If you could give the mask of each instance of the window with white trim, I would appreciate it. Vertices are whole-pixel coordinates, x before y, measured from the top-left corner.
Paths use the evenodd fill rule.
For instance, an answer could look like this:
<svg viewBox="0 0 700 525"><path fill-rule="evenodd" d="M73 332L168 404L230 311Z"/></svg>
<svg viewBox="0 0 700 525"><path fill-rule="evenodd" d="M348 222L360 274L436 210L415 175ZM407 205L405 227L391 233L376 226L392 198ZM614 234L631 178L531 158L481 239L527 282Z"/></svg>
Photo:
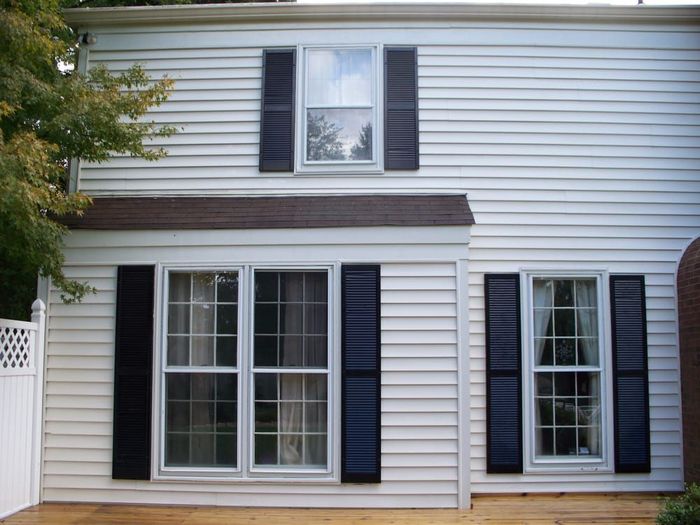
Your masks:
<svg viewBox="0 0 700 525"><path fill-rule="evenodd" d="M167 308L166 362L164 372L165 400L165 444L164 463L165 467L214 467L237 468L237 406L239 374L238 369L238 271L224 272L170 272Z"/></svg>
<svg viewBox="0 0 700 525"><path fill-rule="evenodd" d="M193 270L172 269L166 271L162 371L161 473L253 476L257 472L272 474L293 472L327 476L330 472L329 422L331 409L329 336L330 302L330 269L247 269Z"/></svg>
<svg viewBox="0 0 700 525"><path fill-rule="evenodd" d="M301 103L301 136L298 143L303 154L297 156L300 160L299 171L314 171L336 169L343 171L364 171L379 169L378 112L378 85L377 46L346 46L342 47L303 47L303 76Z"/></svg>
<svg viewBox="0 0 700 525"><path fill-rule="evenodd" d="M527 401L529 417L529 454L531 466L554 464L601 464L605 462L606 441L605 364L602 312L601 278L597 275L528 275L529 293L528 322L529 332L526 359L529 390Z"/></svg>

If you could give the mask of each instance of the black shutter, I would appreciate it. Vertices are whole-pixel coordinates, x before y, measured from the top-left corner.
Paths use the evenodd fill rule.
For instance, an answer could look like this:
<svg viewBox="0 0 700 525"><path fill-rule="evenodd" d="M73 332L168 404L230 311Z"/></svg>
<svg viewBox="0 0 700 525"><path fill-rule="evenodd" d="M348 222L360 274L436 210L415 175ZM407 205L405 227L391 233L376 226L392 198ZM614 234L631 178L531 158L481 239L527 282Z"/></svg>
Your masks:
<svg viewBox="0 0 700 525"><path fill-rule="evenodd" d="M486 393L487 425L487 473L523 473L522 448L522 395L521 350L520 287L519 274L485 274L486 373L487 389Z"/></svg>
<svg viewBox="0 0 700 525"><path fill-rule="evenodd" d="M376 265L343 265L342 270L342 413L341 482L376 483L381 482L380 419L380 267Z"/></svg>
<svg viewBox="0 0 700 525"><path fill-rule="evenodd" d="M417 53L416 48L394 48L388 47L384 49L385 115L384 130L385 138L385 152L384 169L389 170L414 170L419 168L418 123L417 68Z"/></svg>
<svg viewBox="0 0 700 525"><path fill-rule="evenodd" d="M650 472L650 438L646 315L645 282L643 275L610 275L610 286L613 357L613 379L615 442L615 471L619 473L643 473Z"/></svg>
<svg viewBox="0 0 700 525"><path fill-rule="evenodd" d="M154 266L119 266L118 270L116 318L113 433L113 463L112 478L117 479L131 479L146 480L150 479L151 425L153 311L154 289Z"/></svg>
<svg viewBox="0 0 700 525"><path fill-rule="evenodd" d="M263 50L263 70L260 133L260 146L259 171L293 171L294 153L294 111L296 67L295 58L295 50L291 49L281 50Z"/></svg>

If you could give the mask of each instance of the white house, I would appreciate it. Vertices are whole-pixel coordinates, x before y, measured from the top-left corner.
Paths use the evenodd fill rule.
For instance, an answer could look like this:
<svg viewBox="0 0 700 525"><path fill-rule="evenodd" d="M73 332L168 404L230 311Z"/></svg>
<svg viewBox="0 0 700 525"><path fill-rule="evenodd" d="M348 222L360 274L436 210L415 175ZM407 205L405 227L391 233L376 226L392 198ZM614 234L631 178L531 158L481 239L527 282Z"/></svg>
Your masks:
<svg viewBox="0 0 700 525"><path fill-rule="evenodd" d="M458 507L478 493L681 490L683 469L675 273L683 249L700 233L700 8L441 4L339 5L257 4L88 9L68 10L69 23L96 40L81 49L80 68L103 64L116 73L139 61L154 78L166 74L177 81L171 98L149 115L158 122L181 126L182 132L152 144L166 147L170 155L156 164L121 156L103 164L74 163L70 186L94 197L95 204L66 237L66 275L92 283L99 291L79 304L62 304L57 290L46 290L48 324L42 489L44 500L184 504L345 507Z"/></svg>

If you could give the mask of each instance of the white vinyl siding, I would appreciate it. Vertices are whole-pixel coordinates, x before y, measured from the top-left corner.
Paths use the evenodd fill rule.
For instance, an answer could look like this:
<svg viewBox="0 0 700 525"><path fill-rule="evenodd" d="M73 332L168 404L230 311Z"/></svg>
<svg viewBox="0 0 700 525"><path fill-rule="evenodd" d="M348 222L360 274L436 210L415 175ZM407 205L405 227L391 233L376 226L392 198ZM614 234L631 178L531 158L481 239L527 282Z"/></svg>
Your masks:
<svg viewBox="0 0 700 525"><path fill-rule="evenodd" d="M169 148L170 156L154 164L124 156L100 165L83 163L78 187L92 195L231 195L357 193L466 193L475 217L469 254L468 297L469 334L463 350L469 357L469 405L463 415L470 425L470 480L473 493L560 491L639 490L679 490L682 486L681 430L674 272L682 250L700 231L700 59L698 25L675 23L480 21L457 20L445 22L335 22L229 25L94 27L99 40L89 51L89 64L103 63L116 72L140 61L154 77L166 73L177 81L172 98L149 115L157 121L184 127L179 134L152 142ZM645 273L647 288L652 474L486 475L485 376L483 273L516 272L529 268L577 271L604 269L611 273ZM361 176L262 174L257 170L262 48L336 44L417 45L419 85L420 170ZM383 265L383 483L376 487L345 487L343 493L366 496L314 500L313 505L454 505L457 474L457 372L454 366L456 329L453 277L428 263L415 270ZM170 502L169 485L123 484L118 491L109 479L111 416L111 364L114 268L109 266L119 259L160 260L172 253L172 241L151 232L125 234L113 247L102 242L102 232L72 234L68 253L71 263L88 259L96 266L74 267L70 272L90 272L102 291L79 305L52 304L49 360L46 498ZM397 234L403 245L378 245L359 235L352 247L309 231L295 233L323 259L392 260L398 256L421 261L426 253L411 227ZM338 493L329 486L218 487L186 485L193 502L234 503L240 500L227 494L249 492L245 504L296 504L296 494ZM284 258L296 252L290 244L272 245L276 237L265 232L242 232L227 242L245 258ZM205 260L221 256L216 234L197 235L198 256ZM442 260L460 259L458 246L448 245ZM435 243L445 241L437 229Z"/></svg>
<svg viewBox="0 0 700 525"><path fill-rule="evenodd" d="M455 507L458 503L457 325L456 261L467 257L468 227L416 228L409 237L411 245L395 243L401 228L315 230L312 237L316 243L333 240L335 246L302 241L309 231L263 230L256 232L259 244L269 242L274 249L245 243L248 232L177 232L177 238L166 232L152 232L147 240L139 232L76 232L67 239L67 276L92 283L99 290L79 304L63 305L56 290L50 291L50 310L43 494L45 501L84 501L239 505L347 507ZM381 263L382 341L382 483L357 485L312 481L250 483L245 481L115 481L111 479L114 327L117 265L137 262L149 264L159 260L174 265L185 263L231 264L231 246L235 247L241 263L273 264L281 258L298 265L325 260L332 263L339 252L345 262L375 261ZM364 236L364 244L353 245Z"/></svg>

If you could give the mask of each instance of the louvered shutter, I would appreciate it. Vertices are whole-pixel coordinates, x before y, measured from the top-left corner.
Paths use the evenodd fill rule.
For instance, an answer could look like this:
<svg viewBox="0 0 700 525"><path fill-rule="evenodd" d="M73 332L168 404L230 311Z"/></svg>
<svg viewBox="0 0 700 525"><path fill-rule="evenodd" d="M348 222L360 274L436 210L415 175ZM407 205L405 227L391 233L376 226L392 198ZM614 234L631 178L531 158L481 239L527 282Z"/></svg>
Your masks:
<svg viewBox="0 0 700 525"><path fill-rule="evenodd" d="M622 473L650 472L650 441L648 373L645 286L644 275L610 275L610 286L613 354L613 375L615 446L615 472Z"/></svg>
<svg viewBox="0 0 700 525"><path fill-rule="evenodd" d="M402 48L386 47L384 51L385 113L384 131L385 137L384 166L385 170L414 170L419 168L418 117L417 72L417 53L416 48Z"/></svg>
<svg viewBox="0 0 700 525"><path fill-rule="evenodd" d="M342 270L342 408L341 482L377 483L381 481L380 430L380 279L380 267L376 265L343 265Z"/></svg>
<svg viewBox="0 0 700 525"><path fill-rule="evenodd" d="M520 294L520 281L519 274L485 274L486 349L487 413L487 473L519 473L523 472L522 449L522 392Z"/></svg>
<svg viewBox="0 0 700 525"><path fill-rule="evenodd" d="M263 50L262 106L261 112L259 170L268 172L273 171L293 171L294 155L294 110L296 69L295 50L291 49L276 50Z"/></svg>
<svg viewBox="0 0 700 525"><path fill-rule="evenodd" d="M117 479L150 480L151 422L153 327L154 266L119 266L118 270L116 318L114 381L113 448L112 478Z"/></svg>

